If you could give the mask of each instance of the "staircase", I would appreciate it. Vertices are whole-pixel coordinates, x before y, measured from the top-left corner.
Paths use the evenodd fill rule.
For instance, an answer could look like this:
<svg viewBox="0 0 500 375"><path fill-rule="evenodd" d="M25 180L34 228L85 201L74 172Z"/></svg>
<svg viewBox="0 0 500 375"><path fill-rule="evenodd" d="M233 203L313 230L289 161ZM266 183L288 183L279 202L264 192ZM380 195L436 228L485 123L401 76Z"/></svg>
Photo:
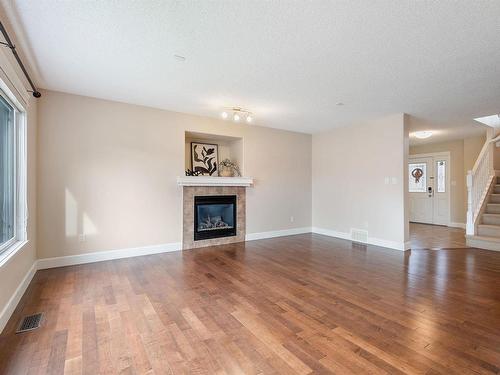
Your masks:
<svg viewBox="0 0 500 375"><path fill-rule="evenodd" d="M491 185L485 198L483 206L480 211L476 222L476 226L475 235L467 235L467 245L469 246L492 250L500 250L500 177L495 177Z"/></svg>
<svg viewBox="0 0 500 375"><path fill-rule="evenodd" d="M500 136L497 129L492 128L487 130L487 138L472 169L467 174L467 208L466 241L467 245L471 247L500 251L500 171L495 169L500 168L498 155L500 152Z"/></svg>

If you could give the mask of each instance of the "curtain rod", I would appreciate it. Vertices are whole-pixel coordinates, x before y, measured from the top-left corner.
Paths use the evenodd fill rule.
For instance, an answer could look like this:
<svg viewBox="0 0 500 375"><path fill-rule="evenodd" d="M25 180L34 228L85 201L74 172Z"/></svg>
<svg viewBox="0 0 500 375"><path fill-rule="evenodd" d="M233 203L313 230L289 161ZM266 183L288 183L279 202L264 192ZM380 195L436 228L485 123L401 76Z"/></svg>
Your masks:
<svg viewBox="0 0 500 375"><path fill-rule="evenodd" d="M11 41L6 30L1 22L0 23L0 30L4 37L6 41L7 42L0 42L0 44L10 48L16 60L24 74L30 85L32 89L32 93L35 98L40 98L41 94L37 89L30 77L19 56L16 50L16 48Z"/></svg>

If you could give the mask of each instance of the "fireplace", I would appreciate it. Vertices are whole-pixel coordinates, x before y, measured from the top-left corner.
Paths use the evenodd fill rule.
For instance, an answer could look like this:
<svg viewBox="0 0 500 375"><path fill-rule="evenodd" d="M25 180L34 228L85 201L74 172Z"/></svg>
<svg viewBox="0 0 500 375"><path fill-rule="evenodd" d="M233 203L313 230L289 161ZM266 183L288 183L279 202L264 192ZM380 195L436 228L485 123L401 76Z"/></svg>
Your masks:
<svg viewBox="0 0 500 375"><path fill-rule="evenodd" d="M183 186L183 230L182 245L183 249L190 249L203 247L241 242L245 242L246 230L246 187L240 186ZM205 215L204 222L208 224L207 220L209 215L211 224L214 221L219 224L213 225L200 225L203 221ZM207 207L215 204L226 205L230 205L227 210L220 207ZM221 179L212 177L212 180L221 180ZM193 177L194 179L203 177Z"/></svg>
<svg viewBox="0 0 500 375"><path fill-rule="evenodd" d="M237 209L236 205L237 195L215 195L211 196L194 196L194 240L196 241L222 237L236 236L237 230Z"/></svg>

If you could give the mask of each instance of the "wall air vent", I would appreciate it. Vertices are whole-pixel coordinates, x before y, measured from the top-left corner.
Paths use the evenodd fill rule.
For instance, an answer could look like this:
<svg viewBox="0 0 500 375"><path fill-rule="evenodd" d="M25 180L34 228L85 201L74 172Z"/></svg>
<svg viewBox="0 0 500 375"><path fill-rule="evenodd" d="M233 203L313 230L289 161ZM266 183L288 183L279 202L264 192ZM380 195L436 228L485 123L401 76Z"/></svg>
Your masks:
<svg viewBox="0 0 500 375"><path fill-rule="evenodd" d="M17 330L16 333L20 333L30 331L39 328L42 320L43 313L38 313L36 314L24 317Z"/></svg>
<svg viewBox="0 0 500 375"><path fill-rule="evenodd" d="M355 242L366 243L368 242L368 231L364 230L351 228L351 240Z"/></svg>

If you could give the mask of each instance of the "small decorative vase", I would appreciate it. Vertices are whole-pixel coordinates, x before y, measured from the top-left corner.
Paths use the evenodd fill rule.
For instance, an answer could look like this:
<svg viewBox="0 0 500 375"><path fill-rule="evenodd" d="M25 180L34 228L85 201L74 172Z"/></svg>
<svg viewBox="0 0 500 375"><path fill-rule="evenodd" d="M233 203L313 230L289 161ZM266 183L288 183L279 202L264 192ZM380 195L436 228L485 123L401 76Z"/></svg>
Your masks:
<svg viewBox="0 0 500 375"><path fill-rule="evenodd" d="M231 168L224 167L220 169L219 174L220 177L233 177L233 172Z"/></svg>

